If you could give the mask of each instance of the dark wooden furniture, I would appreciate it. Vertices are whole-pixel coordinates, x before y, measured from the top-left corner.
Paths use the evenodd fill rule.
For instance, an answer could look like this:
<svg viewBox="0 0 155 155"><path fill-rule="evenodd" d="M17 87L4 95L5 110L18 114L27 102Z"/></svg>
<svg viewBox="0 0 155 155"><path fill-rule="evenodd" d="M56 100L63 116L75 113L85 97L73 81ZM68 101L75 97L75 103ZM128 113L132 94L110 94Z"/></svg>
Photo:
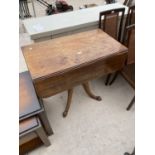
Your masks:
<svg viewBox="0 0 155 155"><path fill-rule="evenodd" d="M127 26L125 31L126 33L124 36L125 39L123 39L124 41L124 45L128 47L128 56L126 61L126 65L130 65L135 63L135 25L133 24L134 25ZM118 74L118 73L117 71L113 78L109 84L110 85L114 82Z"/></svg>
<svg viewBox="0 0 155 155"><path fill-rule="evenodd" d="M127 16L126 19L124 28L123 37L122 43L124 44L126 41L128 37L127 34L126 29L127 31L126 27L131 25L134 24L135 24L135 5L133 5L129 7L128 10Z"/></svg>
<svg viewBox="0 0 155 155"><path fill-rule="evenodd" d="M25 155L26 153L31 151L37 148L42 145L43 145L43 143L39 137L35 137L37 138L34 138L30 141L23 143L25 144L20 145L19 150L19 154L21 155Z"/></svg>
<svg viewBox="0 0 155 155"><path fill-rule="evenodd" d="M128 82L132 87L134 90L135 88L135 25L133 24L134 25L127 26L125 30L126 34L124 37L124 43L128 48L128 56L126 61L126 65L121 72L121 74ZM131 101L127 108L125 109L130 110L133 105L135 101L135 96L134 96ZM113 83L113 81L114 81L116 77L114 77L114 79L110 82ZM134 18L129 18L132 19ZM131 19L130 22L132 21ZM132 15L131 17L133 17Z"/></svg>
<svg viewBox="0 0 155 155"><path fill-rule="evenodd" d="M125 31L126 33L124 41L124 46L125 44L128 48L128 56L126 60L126 65L120 72L116 72L116 73L113 78L109 84L111 85L115 80L118 74L118 73L122 73L121 74L134 89L135 89L135 26L134 24L126 27L126 31ZM134 96L127 108L127 110L131 110L130 109L134 103L135 99L135 96Z"/></svg>
<svg viewBox="0 0 155 155"><path fill-rule="evenodd" d="M19 144L21 145L32 140L33 139L37 137L42 141L45 146L49 146L50 145L50 141L49 141L47 136L44 130L38 117L31 117L29 118L28 118L22 121L20 121L19 126ZM20 148L19 150L21 155L22 154L26 153L24 149Z"/></svg>
<svg viewBox="0 0 155 155"><path fill-rule="evenodd" d="M124 155L135 155L135 147L133 151L131 154L127 152L124 153Z"/></svg>
<svg viewBox="0 0 155 155"><path fill-rule="evenodd" d="M44 128L45 128L46 133L49 135L53 134L53 132L49 122L45 111L43 105L42 101L41 99L39 103L32 81L31 77L28 71L27 71L19 74L19 121L23 120L32 116L38 115L42 123Z"/></svg>
<svg viewBox="0 0 155 155"><path fill-rule="evenodd" d="M117 8L119 9L114 9L106 11L100 12L99 17L99 28L101 29L117 40L120 41L121 41L122 31L123 22L124 16L125 8ZM108 74L105 84L107 85L109 82L111 75L112 74ZM111 26L112 25L114 26Z"/></svg>
<svg viewBox="0 0 155 155"><path fill-rule="evenodd" d="M129 7L128 12L125 23L123 30L122 28L123 35L123 39L120 39L119 41L124 44L126 44L126 40L128 39L128 35L127 37L128 33L126 27L130 25L135 24L135 6L133 5ZM110 83L111 74L108 75L106 79L105 85L109 85L107 84L111 85L113 81L117 76L118 73L115 73L113 78ZM122 34L121 35L122 37Z"/></svg>
<svg viewBox="0 0 155 155"><path fill-rule="evenodd" d="M123 6L124 5L128 6L129 1L132 1L130 0L124 0Z"/></svg>
<svg viewBox="0 0 155 155"><path fill-rule="evenodd" d="M126 20L125 27L130 25L135 24L135 5L133 5L129 7L128 10L127 16Z"/></svg>
<svg viewBox="0 0 155 155"><path fill-rule="evenodd" d="M126 27L126 33L124 41L124 44L127 48L128 46L128 55L126 64L129 65L130 64L134 64L135 62L135 24L131 25Z"/></svg>
<svg viewBox="0 0 155 155"><path fill-rule="evenodd" d="M124 78L124 80L125 78L127 82L131 85L134 90L135 88L135 64L132 64L128 65L125 67L124 68L121 72L121 74ZM126 109L126 110L130 110L133 105L135 101L135 96L134 96L129 104Z"/></svg>
<svg viewBox="0 0 155 155"><path fill-rule="evenodd" d="M19 148L20 154L23 154L32 150L42 144L42 140L37 136L33 133L24 135L24 138L22 132L23 130L25 134L27 130L30 131L31 131L31 125L33 128L36 124L37 128L37 131L44 129L46 133L46 134L50 135L54 133L53 132L51 128L43 106L42 100L38 101L32 81L31 77L28 71L27 71L19 74L19 116L20 132L20 136L23 138L20 138L20 146ZM39 119L39 123L37 120ZM33 116L33 119L29 119L32 118ZM37 117L38 117L40 118L36 118ZM40 123L41 120L41 125ZM39 126L39 130L38 129Z"/></svg>
<svg viewBox="0 0 155 155"><path fill-rule="evenodd" d="M34 115L43 111L43 107L41 106L43 106L39 101L38 103L38 99L35 93L35 89L34 89L30 74L29 73L28 71L20 73L19 74L19 119L20 121L25 119L29 117Z"/></svg>
<svg viewBox="0 0 155 155"><path fill-rule="evenodd" d="M134 3L134 0L125 0L123 4L124 5L128 6L128 7L132 5L134 5L135 1Z"/></svg>
<svg viewBox="0 0 155 155"><path fill-rule="evenodd" d="M99 17L99 28L101 29L117 40L120 41L121 39L122 29L124 16L125 8L116 8L118 9L113 9L106 11L100 12ZM111 26L112 25L114 26Z"/></svg>
<svg viewBox="0 0 155 155"><path fill-rule="evenodd" d="M101 99L93 95L89 90L88 81L123 68L127 55L128 49L100 29L95 29L97 30L93 30L59 38L30 45L28 46L22 47L23 54L24 56L34 84L37 94L41 98L45 98L56 94L63 91L68 90L70 91L68 99L70 102L71 100L73 86L74 87L80 84L84 84L84 87L87 93L92 97L96 99ZM67 112L65 109L65 113L67 113L69 108L69 101L67 104Z"/></svg>

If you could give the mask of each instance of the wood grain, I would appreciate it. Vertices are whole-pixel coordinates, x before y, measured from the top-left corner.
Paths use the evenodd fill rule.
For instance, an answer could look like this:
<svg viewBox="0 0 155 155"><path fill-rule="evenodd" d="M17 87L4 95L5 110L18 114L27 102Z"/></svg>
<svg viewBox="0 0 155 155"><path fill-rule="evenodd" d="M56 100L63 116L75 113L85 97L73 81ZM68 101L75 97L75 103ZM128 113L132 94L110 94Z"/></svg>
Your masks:
<svg viewBox="0 0 155 155"><path fill-rule="evenodd" d="M94 31L90 31L77 34L52 40L34 44L27 46L23 47L22 50L27 64L31 74L33 80L44 77L58 74L69 70L74 69L80 66L83 66L93 61L93 62L111 55L119 53L124 51L128 51L126 47L122 45L107 34L101 30L92 30Z"/></svg>
<svg viewBox="0 0 155 155"><path fill-rule="evenodd" d="M24 120L19 123L19 135L23 134L24 132L28 132L27 131L36 127L39 126L39 123L36 117L31 117L33 118L28 118Z"/></svg>
<svg viewBox="0 0 155 155"><path fill-rule="evenodd" d="M103 31L99 29L93 30L60 38L31 45L22 48L25 59L33 80L36 91L39 97L48 97L56 94L65 90L71 89L75 86L83 83L106 74L122 69L124 65L127 54L128 49L110 36Z"/></svg>
<svg viewBox="0 0 155 155"><path fill-rule="evenodd" d="M38 101L33 84L31 77L28 71L24 72L23 72L19 74L19 120L22 120L26 118L32 114L36 112L38 112L38 113L42 111L43 111L43 109Z"/></svg>
<svg viewBox="0 0 155 155"><path fill-rule="evenodd" d="M31 140L26 143L23 144L19 146L19 153L20 155L24 155L28 152L32 151L33 150L41 145L43 145L43 143L38 136L37 138L35 138Z"/></svg>

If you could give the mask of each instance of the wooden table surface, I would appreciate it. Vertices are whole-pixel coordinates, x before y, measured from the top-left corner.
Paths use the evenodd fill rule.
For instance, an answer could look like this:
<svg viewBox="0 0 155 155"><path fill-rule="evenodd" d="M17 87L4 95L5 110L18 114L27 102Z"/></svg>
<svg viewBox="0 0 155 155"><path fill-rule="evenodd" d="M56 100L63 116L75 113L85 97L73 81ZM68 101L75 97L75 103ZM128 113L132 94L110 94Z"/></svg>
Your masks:
<svg viewBox="0 0 155 155"><path fill-rule="evenodd" d="M29 70L37 91L38 95L42 97L48 97L64 90L66 90L85 81L95 78L104 74L107 74L120 69L124 66L124 64L127 54L128 49L100 29L95 29L97 30L93 30L80 33L43 42L37 43L23 47L22 48L23 53Z"/></svg>
<svg viewBox="0 0 155 155"><path fill-rule="evenodd" d="M37 117L31 117L29 118L28 118L24 120L19 123L19 135L21 136L23 133L29 131L27 130L32 130L33 128L41 126L40 125L40 124Z"/></svg>
<svg viewBox="0 0 155 155"><path fill-rule="evenodd" d="M44 111L44 110L37 97L35 91L30 74L27 70L26 72L23 72L19 74L19 119L20 121L31 116L33 116Z"/></svg>

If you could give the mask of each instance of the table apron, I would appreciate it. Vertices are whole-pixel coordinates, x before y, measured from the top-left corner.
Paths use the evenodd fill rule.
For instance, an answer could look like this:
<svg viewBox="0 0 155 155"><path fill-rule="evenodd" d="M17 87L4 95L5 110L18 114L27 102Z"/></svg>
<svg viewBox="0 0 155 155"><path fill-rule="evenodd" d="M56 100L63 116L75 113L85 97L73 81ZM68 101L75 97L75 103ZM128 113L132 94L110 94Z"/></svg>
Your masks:
<svg viewBox="0 0 155 155"><path fill-rule="evenodd" d="M38 96L42 98L50 97L51 96L66 90L90 80L92 80L94 79L102 76L122 69L125 63L125 61L127 57L127 51L125 52L123 52L116 55L93 63L67 72L59 74L59 75L52 76L45 78L40 79L33 81Z"/></svg>

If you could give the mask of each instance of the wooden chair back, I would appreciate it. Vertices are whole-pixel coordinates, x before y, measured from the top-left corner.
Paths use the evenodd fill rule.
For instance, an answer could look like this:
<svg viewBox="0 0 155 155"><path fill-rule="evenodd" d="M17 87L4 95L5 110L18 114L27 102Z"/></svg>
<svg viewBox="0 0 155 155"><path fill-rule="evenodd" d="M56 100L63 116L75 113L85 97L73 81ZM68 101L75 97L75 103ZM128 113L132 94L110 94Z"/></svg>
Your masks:
<svg viewBox="0 0 155 155"><path fill-rule="evenodd" d="M130 25L135 24L135 5L133 5L129 7L127 16L125 24L125 27Z"/></svg>
<svg viewBox="0 0 155 155"><path fill-rule="evenodd" d="M134 0L125 0L123 4L124 5L128 6L128 7L134 4L132 3L135 3Z"/></svg>
<svg viewBox="0 0 155 155"><path fill-rule="evenodd" d="M118 9L114 9L106 11L100 12L99 17L99 28L101 29L117 40L120 41L121 39L122 28L124 16L125 8L116 8ZM104 21L103 19L104 16Z"/></svg>
<svg viewBox="0 0 155 155"><path fill-rule="evenodd" d="M130 64L134 64L135 62L135 24L128 26L124 29L127 29L125 30L126 34L124 36L124 40L123 44L128 47L128 56L126 64L129 65Z"/></svg>

